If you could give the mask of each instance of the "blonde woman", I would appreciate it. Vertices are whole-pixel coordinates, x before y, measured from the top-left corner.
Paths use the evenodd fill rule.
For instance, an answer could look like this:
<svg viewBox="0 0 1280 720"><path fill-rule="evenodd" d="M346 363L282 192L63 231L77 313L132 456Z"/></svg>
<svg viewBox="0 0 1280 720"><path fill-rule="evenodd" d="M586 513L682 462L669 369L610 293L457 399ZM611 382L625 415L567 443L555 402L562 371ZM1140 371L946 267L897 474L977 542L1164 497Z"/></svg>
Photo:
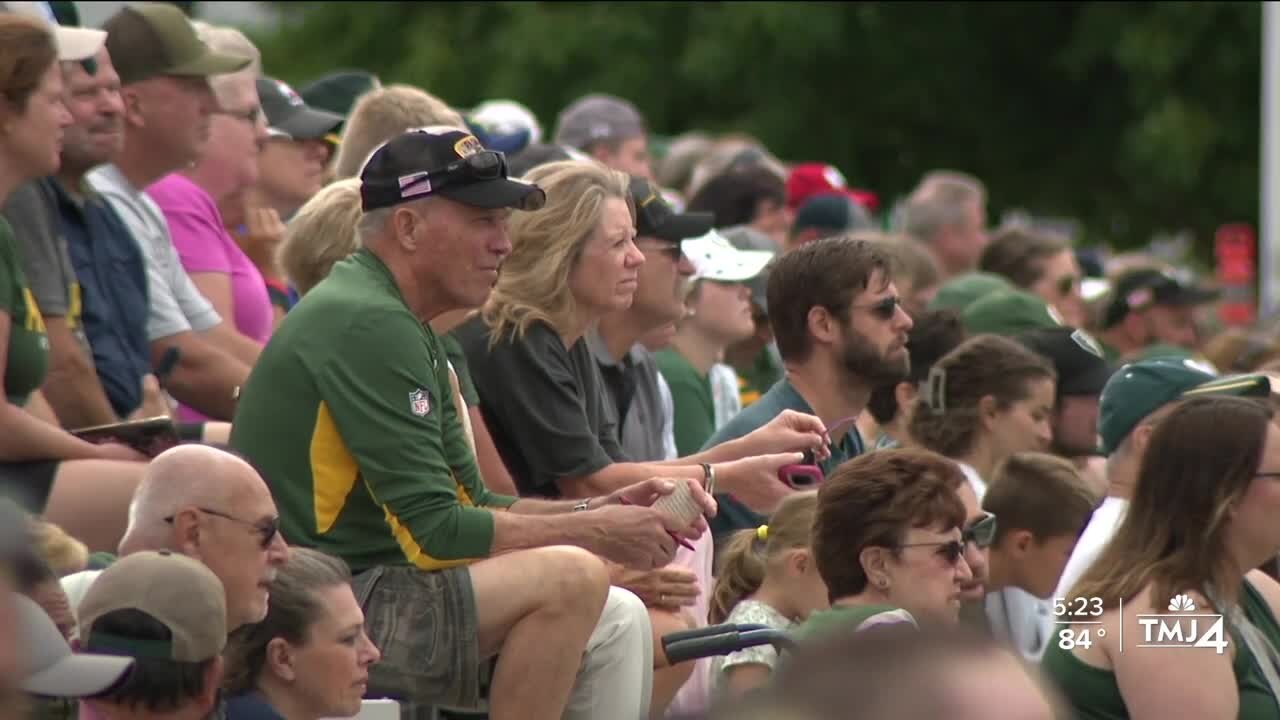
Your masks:
<svg viewBox="0 0 1280 720"><path fill-rule="evenodd" d="M360 195L360 182L357 177L335 181L323 188L306 202L288 222L283 242L280 249L280 261L289 280L300 296L305 295L325 277L336 263L353 253L361 246L355 229L361 216Z"/></svg>
<svg viewBox="0 0 1280 720"><path fill-rule="evenodd" d="M582 336L604 315L628 309L637 287L638 268L646 260L635 244L636 228L628 176L591 161L562 161L536 167L523 178L545 189L548 204L540 211L516 214L511 221L512 250L481 313L465 322L456 332L474 377L484 420L522 495L589 499L656 475L720 482L746 493L772 492L780 465L800 461L800 453L763 454L770 451L822 446L822 428L817 419L790 413L732 448L719 448L717 453L661 463L632 463L621 449L613 414L606 404L601 373ZM687 565L643 573L614 570L614 584L632 590L646 602L657 637L698 622L685 612L708 587L701 587L696 577L710 561L710 544L702 540ZM693 669L676 667L655 674L652 708L660 714ZM665 657L656 658L658 669L666 665ZM790 489L783 487L774 504Z"/></svg>

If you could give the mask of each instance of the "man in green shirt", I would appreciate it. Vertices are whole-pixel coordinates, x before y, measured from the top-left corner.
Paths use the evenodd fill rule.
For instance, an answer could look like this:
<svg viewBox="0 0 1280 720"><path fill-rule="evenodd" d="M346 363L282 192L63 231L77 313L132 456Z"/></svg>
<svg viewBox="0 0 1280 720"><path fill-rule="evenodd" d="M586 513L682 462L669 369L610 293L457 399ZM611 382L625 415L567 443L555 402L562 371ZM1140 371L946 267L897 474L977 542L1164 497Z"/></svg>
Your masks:
<svg viewBox="0 0 1280 720"><path fill-rule="evenodd" d="M459 128L439 126L408 131L376 149L361 172L361 251L341 263L289 313L270 340L241 395L230 444L261 469L279 503L282 532L291 542L320 549L345 559L356 574L354 585L383 660L371 669L370 691L451 707L479 707L480 664L500 654L490 689L490 718L647 717L652 661L650 630L643 606L633 594L611 588L599 557L647 571L671 562L677 533L696 538L703 523L686 528L648 505L675 484L655 479L586 501L555 502L503 497L485 490L451 399L444 348L428 323L443 312L482 305L511 246L506 225L512 209L537 210L546 199L541 188L507 178L505 159ZM711 513L715 506L696 483L690 483L696 499Z"/></svg>
<svg viewBox="0 0 1280 720"><path fill-rule="evenodd" d="M709 448L745 435L787 409L818 416L831 434L831 456L818 464L826 475L845 461L864 452L864 444L853 421L862 413L874 387L906 378L910 366L906 335L914 324L901 305L892 277L891 258L872 242L836 237L811 242L776 259L769 273L767 296L769 318L786 371L786 377L716 432L706 444ZM740 529L758 527L773 508L750 507L732 497L718 496L719 510L711 525L717 539Z"/></svg>

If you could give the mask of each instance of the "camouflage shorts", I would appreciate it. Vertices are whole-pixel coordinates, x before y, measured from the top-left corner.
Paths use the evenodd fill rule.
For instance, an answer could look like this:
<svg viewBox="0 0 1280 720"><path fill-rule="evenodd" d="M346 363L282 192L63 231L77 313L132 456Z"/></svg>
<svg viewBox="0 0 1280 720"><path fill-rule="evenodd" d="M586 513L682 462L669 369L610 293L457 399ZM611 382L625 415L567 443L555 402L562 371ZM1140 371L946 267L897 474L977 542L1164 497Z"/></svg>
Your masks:
<svg viewBox="0 0 1280 720"><path fill-rule="evenodd" d="M481 683L484 676L478 643L477 610L468 568L461 567L429 572L407 566L381 566L355 575L353 589L366 617L366 631L381 653L381 660L370 668L368 697L389 697L404 701L463 709L481 708Z"/></svg>

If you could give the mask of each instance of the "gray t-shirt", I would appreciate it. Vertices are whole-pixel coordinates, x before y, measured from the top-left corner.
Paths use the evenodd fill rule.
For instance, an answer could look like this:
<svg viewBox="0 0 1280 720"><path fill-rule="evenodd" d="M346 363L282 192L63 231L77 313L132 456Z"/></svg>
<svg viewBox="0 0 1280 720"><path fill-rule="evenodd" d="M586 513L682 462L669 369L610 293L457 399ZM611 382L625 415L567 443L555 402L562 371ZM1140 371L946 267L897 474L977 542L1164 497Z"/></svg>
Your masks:
<svg viewBox="0 0 1280 720"><path fill-rule="evenodd" d="M107 199L133 235L143 252L148 276L149 312L147 323L147 337L152 341L192 330L202 332L217 326L222 320L212 305L198 290L184 269L172 241L167 223L161 211L154 201L132 185L114 165L105 165L89 173L87 179L93 189Z"/></svg>
<svg viewBox="0 0 1280 720"><path fill-rule="evenodd" d="M664 412L657 365L650 352L639 344L634 344L622 362L613 358L598 331L592 328L585 336L587 346L596 362L605 385L606 412L610 413L613 424L620 428L620 443L628 458L636 462L660 462L667 459L663 441ZM620 405L626 405L625 417L619 422ZM585 386L588 378L580 378Z"/></svg>
<svg viewBox="0 0 1280 720"><path fill-rule="evenodd" d="M81 324L80 288L69 257L66 239L60 234L51 199L46 194L38 180L23 184L13 191L0 212L12 227L28 285L43 316L63 316L83 349L87 355L90 349Z"/></svg>

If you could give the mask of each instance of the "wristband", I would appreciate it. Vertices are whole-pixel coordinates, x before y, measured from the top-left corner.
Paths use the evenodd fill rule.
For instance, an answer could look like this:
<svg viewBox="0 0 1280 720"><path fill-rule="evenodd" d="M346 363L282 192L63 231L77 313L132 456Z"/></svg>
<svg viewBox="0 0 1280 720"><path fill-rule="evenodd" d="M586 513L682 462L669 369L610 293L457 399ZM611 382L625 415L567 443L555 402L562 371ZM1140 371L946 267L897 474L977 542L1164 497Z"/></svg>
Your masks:
<svg viewBox="0 0 1280 720"><path fill-rule="evenodd" d="M704 473L704 488L707 494L710 495L714 494L715 478L715 471L713 466L708 463L701 463Z"/></svg>

